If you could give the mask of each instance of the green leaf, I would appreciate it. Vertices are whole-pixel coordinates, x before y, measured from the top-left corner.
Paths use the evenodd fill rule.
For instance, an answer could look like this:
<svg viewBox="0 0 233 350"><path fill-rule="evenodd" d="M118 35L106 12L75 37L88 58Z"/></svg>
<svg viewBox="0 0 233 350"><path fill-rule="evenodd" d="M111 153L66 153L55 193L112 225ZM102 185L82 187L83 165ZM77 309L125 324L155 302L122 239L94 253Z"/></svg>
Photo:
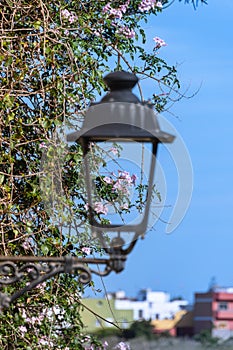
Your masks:
<svg viewBox="0 0 233 350"><path fill-rule="evenodd" d="M5 178L3 174L0 174L0 185L3 184L4 180L4 178Z"/></svg>
<svg viewBox="0 0 233 350"><path fill-rule="evenodd" d="M41 25L41 21L38 20L33 23L33 27L36 29L39 29Z"/></svg>
<svg viewBox="0 0 233 350"><path fill-rule="evenodd" d="M49 245L44 244L41 246L41 250L43 254L44 255L46 255L44 256L48 255L48 254L50 250L48 246Z"/></svg>

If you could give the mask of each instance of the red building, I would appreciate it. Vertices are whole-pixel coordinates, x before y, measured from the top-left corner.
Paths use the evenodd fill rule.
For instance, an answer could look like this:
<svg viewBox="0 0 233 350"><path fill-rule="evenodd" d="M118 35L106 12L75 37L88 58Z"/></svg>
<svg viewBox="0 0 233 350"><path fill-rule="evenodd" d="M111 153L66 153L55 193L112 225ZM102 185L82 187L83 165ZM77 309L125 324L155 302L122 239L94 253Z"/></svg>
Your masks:
<svg viewBox="0 0 233 350"><path fill-rule="evenodd" d="M195 293L194 316L193 322L194 326L194 334L199 334L203 330L208 330L212 331L212 335L218 337L226 339L233 336L233 288L216 288L206 293Z"/></svg>

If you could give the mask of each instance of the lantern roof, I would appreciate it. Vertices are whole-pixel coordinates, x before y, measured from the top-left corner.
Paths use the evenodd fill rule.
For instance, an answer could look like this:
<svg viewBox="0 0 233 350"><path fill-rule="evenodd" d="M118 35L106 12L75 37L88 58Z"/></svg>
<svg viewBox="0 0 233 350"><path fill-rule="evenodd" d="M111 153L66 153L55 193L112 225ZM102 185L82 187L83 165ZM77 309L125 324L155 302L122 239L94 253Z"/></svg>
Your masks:
<svg viewBox="0 0 233 350"><path fill-rule="evenodd" d="M152 108L151 103L141 103L136 95L133 94L131 90L137 84L138 79L135 74L123 71L116 71L105 76L104 79L110 90L102 99L100 102L91 104L87 111L82 128L78 131L72 133L67 136L67 141L77 141L81 138L85 138L91 141L103 141L113 139L127 139L140 142L161 142L165 143L174 141L174 136L161 130L159 126L157 115Z"/></svg>

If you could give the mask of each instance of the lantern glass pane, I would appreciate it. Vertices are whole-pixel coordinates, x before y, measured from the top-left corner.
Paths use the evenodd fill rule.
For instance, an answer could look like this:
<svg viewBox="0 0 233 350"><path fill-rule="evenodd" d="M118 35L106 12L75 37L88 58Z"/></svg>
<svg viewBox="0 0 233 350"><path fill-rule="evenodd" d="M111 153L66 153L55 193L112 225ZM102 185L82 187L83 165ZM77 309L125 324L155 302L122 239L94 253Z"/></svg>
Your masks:
<svg viewBox="0 0 233 350"><path fill-rule="evenodd" d="M138 225L144 218L147 201L147 192L149 181L149 177L151 169L151 161L154 156L152 150L152 143L143 143L126 140L121 140L117 141L111 141L90 143L90 148L87 156L86 162L89 168L90 182L90 197L87 204L92 208L95 219L99 224L108 225ZM156 187L153 192L156 194Z"/></svg>

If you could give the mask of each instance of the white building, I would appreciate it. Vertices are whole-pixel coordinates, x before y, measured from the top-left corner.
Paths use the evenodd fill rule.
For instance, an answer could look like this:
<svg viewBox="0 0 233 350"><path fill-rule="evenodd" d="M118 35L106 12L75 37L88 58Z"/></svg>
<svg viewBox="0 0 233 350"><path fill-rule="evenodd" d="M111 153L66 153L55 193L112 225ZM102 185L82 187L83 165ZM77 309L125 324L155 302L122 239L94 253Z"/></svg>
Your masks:
<svg viewBox="0 0 233 350"><path fill-rule="evenodd" d="M120 291L113 294L108 294L108 297L115 298L115 308L118 310L133 310L134 320L138 320L142 319L146 320L163 319L172 319L177 312L183 309L188 306L188 301L184 300L174 300L170 301L170 296L168 293L156 291L152 291L149 289L139 291L138 298L134 299L127 298L124 291Z"/></svg>

